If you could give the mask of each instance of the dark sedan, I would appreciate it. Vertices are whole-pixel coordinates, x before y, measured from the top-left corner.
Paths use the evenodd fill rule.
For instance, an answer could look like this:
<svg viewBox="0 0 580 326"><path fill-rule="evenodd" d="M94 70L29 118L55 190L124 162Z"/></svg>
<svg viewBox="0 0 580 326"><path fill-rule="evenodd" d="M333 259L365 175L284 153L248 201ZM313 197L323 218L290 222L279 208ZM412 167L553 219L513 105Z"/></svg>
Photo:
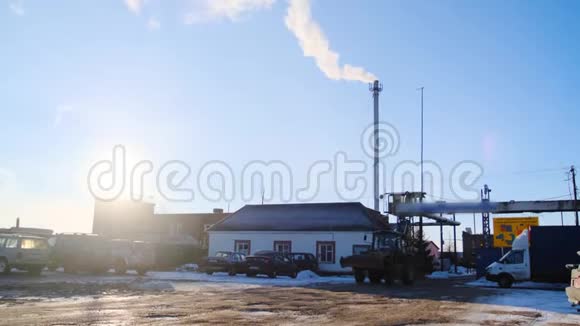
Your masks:
<svg viewBox="0 0 580 326"><path fill-rule="evenodd" d="M227 272L231 277L239 273L244 273L246 270L246 256L242 253L233 252L225 251L218 251L215 256L208 257L204 259L200 265L200 271L204 272L210 275L215 272Z"/></svg>
<svg viewBox="0 0 580 326"><path fill-rule="evenodd" d="M248 256L246 260L247 264L247 269L246 276L252 277L261 274L265 274L271 278L275 278L279 275L289 276L296 279L299 270L297 266L285 255L281 253L272 251L259 251L252 256Z"/></svg>
<svg viewBox="0 0 580 326"><path fill-rule="evenodd" d="M309 253L291 253L287 255L298 268L300 270L298 271L309 270L313 272L318 272L318 263L317 259L313 254Z"/></svg>

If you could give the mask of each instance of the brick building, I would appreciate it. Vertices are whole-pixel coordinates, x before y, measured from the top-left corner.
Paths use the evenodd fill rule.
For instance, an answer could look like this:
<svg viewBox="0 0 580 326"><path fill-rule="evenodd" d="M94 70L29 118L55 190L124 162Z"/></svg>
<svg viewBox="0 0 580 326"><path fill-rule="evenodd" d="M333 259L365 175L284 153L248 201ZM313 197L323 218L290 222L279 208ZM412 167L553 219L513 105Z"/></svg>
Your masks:
<svg viewBox="0 0 580 326"><path fill-rule="evenodd" d="M148 241L152 242L197 245L203 248L207 248L208 238L206 230L212 225L223 219L228 215L220 209L216 209L211 213L167 214L155 214L153 203L126 201L116 201L110 202L96 201L94 210L93 233L113 238L117 238Z"/></svg>

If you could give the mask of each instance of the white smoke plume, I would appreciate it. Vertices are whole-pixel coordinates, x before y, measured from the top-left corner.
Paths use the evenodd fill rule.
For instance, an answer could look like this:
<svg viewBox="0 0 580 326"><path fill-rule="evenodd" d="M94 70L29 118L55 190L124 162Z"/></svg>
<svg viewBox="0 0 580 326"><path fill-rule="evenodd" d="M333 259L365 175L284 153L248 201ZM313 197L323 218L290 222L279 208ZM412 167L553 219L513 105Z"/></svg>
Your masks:
<svg viewBox="0 0 580 326"><path fill-rule="evenodd" d="M224 17L232 21L235 21L245 14L249 12L266 9L270 9L276 0L198 0L192 3L195 5L193 10L186 14L185 19L185 24L202 23L209 21L218 20Z"/></svg>
<svg viewBox="0 0 580 326"><path fill-rule="evenodd" d="M352 66L348 64L340 67L339 60L339 54L331 50L329 42L317 22L312 19L310 8L310 0L290 0L290 2L285 22L287 27L297 38L305 56L308 57L313 57L320 70L329 78L335 80L348 80L364 82L371 82L378 78L371 73L367 72L364 68Z"/></svg>
<svg viewBox="0 0 580 326"><path fill-rule="evenodd" d="M143 1L141 0L125 0L125 3L129 10L136 14L139 14L143 5Z"/></svg>
<svg viewBox="0 0 580 326"><path fill-rule="evenodd" d="M310 0L289 0L289 5L285 19L285 24L297 39L306 57L312 57L321 71L329 78L333 80L345 80L365 82L372 82L377 79L375 75L367 71L362 67L353 66L348 64L341 65L339 61L339 54L331 49L329 42L318 23L311 17ZM194 6L185 16L185 24L204 23L225 18L231 21L236 21L241 17L251 12L259 10L270 9L277 0L193 0L189 3ZM133 12L138 14L147 1L143 0L124 0L128 8Z"/></svg>

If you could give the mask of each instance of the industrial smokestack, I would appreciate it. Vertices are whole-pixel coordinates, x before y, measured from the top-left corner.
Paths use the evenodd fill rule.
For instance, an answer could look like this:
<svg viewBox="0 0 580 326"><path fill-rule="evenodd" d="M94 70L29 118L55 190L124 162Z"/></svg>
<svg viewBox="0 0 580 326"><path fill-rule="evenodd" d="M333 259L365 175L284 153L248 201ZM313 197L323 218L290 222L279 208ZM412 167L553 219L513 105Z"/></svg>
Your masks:
<svg viewBox="0 0 580 326"><path fill-rule="evenodd" d="M379 151L379 95L383 88L379 81L375 80L369 87L369 90L373 93L374 107L374 160L373 164L374 172L373 184L374 190L374 210L380 211L379 204Z"/></svg>

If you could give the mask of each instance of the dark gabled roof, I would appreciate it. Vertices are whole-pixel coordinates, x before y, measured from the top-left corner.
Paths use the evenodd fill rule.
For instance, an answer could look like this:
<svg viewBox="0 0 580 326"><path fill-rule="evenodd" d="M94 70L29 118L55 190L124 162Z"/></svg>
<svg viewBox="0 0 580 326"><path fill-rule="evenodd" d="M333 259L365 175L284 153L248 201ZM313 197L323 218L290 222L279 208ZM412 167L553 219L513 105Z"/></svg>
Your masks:
<svg viewBox="0 0 580 326"><path fill-rule="evenodd" d="M209 231L372 231L390 229L386 218L378 212L370 209L357 202L349 203L318 203L296 204L258 205L247 205L213 226Z"/></svg>

